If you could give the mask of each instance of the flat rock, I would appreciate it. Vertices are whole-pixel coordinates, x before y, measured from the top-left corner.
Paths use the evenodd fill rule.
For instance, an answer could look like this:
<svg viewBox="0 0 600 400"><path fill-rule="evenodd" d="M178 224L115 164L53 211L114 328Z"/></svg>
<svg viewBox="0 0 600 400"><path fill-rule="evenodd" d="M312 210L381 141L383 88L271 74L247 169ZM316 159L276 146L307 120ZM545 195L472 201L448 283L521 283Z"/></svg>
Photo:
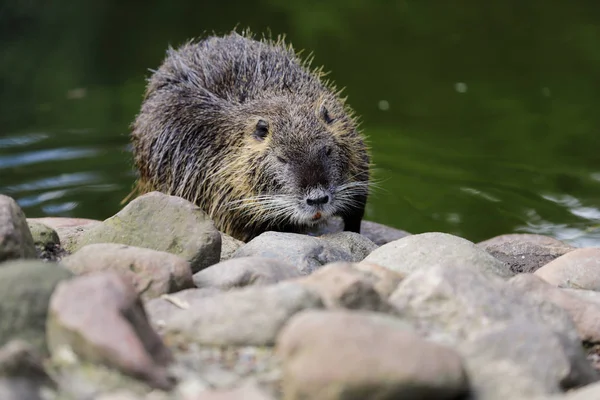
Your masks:
<svg viewBox="0 0 600 400"><path fill-rule="evenodd" d="M15 200L7 196L0 194L0 262L8 260L28 258L32 259L37 257L33 239L23 212Z"/></svg>
<svg viewBox="0 0 600 400"><path fill-rule="evenodd" d="M100 243L117 243L167 252L180 256L189 262L194 273L219 261L221 250L221 236L208 216L197 206L179 197L166 195L158 192L151 192L135 199L114 216L84 232L77 243L75 251L87 244Z"/></svg>
<svg viewBox="0 0 600 400"><path fill-rule="evenodd" d="M463 266L438 266L415 272L402 281L389 300L403 316L414 321L428 338L443 343L451 344L464 356L469 368L469 376L477 391L487 395L479 398L494 399L517 398L521 395L558 393L562 389L593 382L595 373L585 358L579 335L567 312L546 299L528 296L499 277ZM542 368L538 373L520 377L524 372L532 368ZM486 345L494 348L480 355ZM512 394L507 398L505 388ZM505 385L501 391L499 385ZM515 348L516 341L520 345Z"/></svg>
<svg viewBox="0 0 600 400"><path fill-rule="evenodd" d="M326 308L344 308L358 310L368 310L385 312L393 310L384 298L383 299L373 285L378 279L352 267L353 264L345 263L333 263L324 266L310 275L295 281L313 290L319 294Z"/></svg>
<svg viewBox="0 0 600 400"><path fill-rule="evenodd" d="M218 390L200 390L188 391L181 394L181 400L273 400L273 398L262 390L255 384L246 384L238 388Z"/></svg>
<svg viewBox="0 0 600 400"><path fill-rule="evenodd" d="M600 382L598 382L567 392L565 396L557 400L591 400L600 399Z"/></svg>
<svg viewBox="0 0 600 400"><path fill-rule="evenodd" d="M230 346L242 346L246 345L265 346L272 345L279 330L292 315L304 309L322 307L322 302L317 294L295 283L284 282L275 285L264 287L251 287L235 290L201 299L193 308L179 310L168 318L165 322L163 332L164 337L171 343L186 343L193 342L207 345Z"/></svg>
<svg viewBox="0 0 600 400"><path fill-rule="evenodd" d="M163 294L171 293L194 287L190 264L182 258L170 253L113 243L86 245L74 254L63 259L61 263L78 275L101 271L114 271L128 278L134 286L139 295L145 300L157 297Z"/></svg>
<svg viewBox="0 0 600 400"><path fill-rule="evenodd" d="M508 281L514 287L522 291L524 295L529 296L537 297L539 302L546 300L552 302L566 311L572 319L582 340L586 342L596 343L600 343L600 304L596 302L585 300L582 298L570 294L566 291L555 287L549 284L540 278L532 274L519 274Z"/></svg>
<svg viewBox="0 0 600 400"><path fill-rule="evenodd" d="M170 379L165 368L172 359L170 352L149 324L143 307L135 289L127 279L113 272L103 272L77 277L59 285L51 297L47 322L47 344L53 359L60 359L65 352L72 352L83 362L100 363L115 368L128 375L141 379L153 387L164 389L170 389L173 383Z"/></svg>
<svg viewBox="0 0 600 400"><path fill-rule="evenodd" d="M225 261L231 258L236 251L245 244L243 241L233 238L233 237L222 232L220 232L221 236L221 247L220 262Z"/></svg>
<svg viewBox="0 0 600 400"><path fill-rule="evenodd" d="M460 356L451 349L425 340L402 320L376 313L337 311L305 311L293 317L278 336L276 350L283 361L283 399L317 399L321 400L346 399L454 399L467 393L468 388L467 379Z"/></svg>
<svg viewBox="0 0 600 400"><path fill-rule="evenodd" d="M211 287L223 290L228 290L233 288L256 285L263 286L302 276L296 267L283 261L271 258L257 257L238 257L214 265L196 273L193 277L195 285L199 288L206 288Z"/></svg>
<svg viewBox="0 0 600 400"><path fill-rule="evenodd" d="M81 218L53 217L45 217L43 218L27 218L27 223L40 223L53 229L59 236L61 248L65 250L68 253L72 253L77 247L77 242L82 234L96 225L100 225L102 222L97 220Z"/></svg>
<svg viewBox="0 0 600 400"><path fill-rule="evenodd" d="M477 245L492 255L509 266L511 271L515 273L531 273L553 260L571 251L575 250L575 248L557 240L546 236L526 234L512 234L499 236L480 243Z"/></svg>
<svg viewBox="0 0 600 400"><path fill-rule="evenodd" d="M568 288L593 290L600 291L600 248L580 248L566 254L545 265L536 271L535 274L549 283L556 286Z"/></svg>
<svg viewBox="0 0 600 400"><path fill-rule="evenodd" d="M468 240L455 236L443 233L432 232L408 236L382 246L375 250L363 260L367 262L377 264L403 274L409 274L415 271L441 265L464 265L479 270L491 272L502 277L509 277L513 275L507 266Z"/></svg>
<svg viewBox="0 0 600 400"><path fill-rule="evenodd" d="M254 256L272 258L288 263L297 267L300 272L306 275L311 273L323 265L334 262L341 261L351 262L360 261L343 247L326 240L301 234L277 232L265 232L250 241L235 252L233 258Z"/></svg>
<svg viewBox="0 0 600 400"><path fill-rule="evenodd" d="M390 227L385 225L370 221L363 220L361 224L361 235L365 236L378 246L381 246L385 244L411 235L410 233L405 231Z"/></svg>
<svg viewBox="0 0 600 400"><path fill-rule="evenodd" d="M58 283L73 276L71 272L57 264L38 261L17 260L3 263L0 267L0 346L17 337L33 344L38 351L45 352L45 323L50 296Z"/></svg>
<svg viewBox="0 0 600 400"><path fill-rule="evenodd" d="M192 308L197 308L199 304L201 305L204 298L216 295L223 292L215 288L209 288L201 289L193 288L180 291L176 293L161 296L150 300L145 303L145 307L148 317L154 326L161 328L165 326L165 321L182 310L186 310Z"/></svg>

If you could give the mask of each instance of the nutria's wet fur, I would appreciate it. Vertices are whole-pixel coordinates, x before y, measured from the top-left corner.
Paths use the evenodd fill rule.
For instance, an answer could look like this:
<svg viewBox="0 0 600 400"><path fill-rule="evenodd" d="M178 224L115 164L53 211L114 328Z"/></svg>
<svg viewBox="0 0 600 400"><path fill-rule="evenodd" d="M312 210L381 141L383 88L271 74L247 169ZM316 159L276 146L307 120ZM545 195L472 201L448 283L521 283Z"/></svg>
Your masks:
<svg viewBox="0 0 600 400"><path fill-rule="evenodd" d="M359 232L368 193L369 173L369 155L352 112L332 85L324 80L320 69L311 70L309 61L302 61L290 46L281 39L253 40L248 34L232 33L224 37L212 37L186 44L177 50L169 49L162 65L150 78L141 111L133 125L132 137L135 162L140 174L136 189L137 194L155 190L185 198L197 204L210 215L219 230L246 241L267 230L299 232L334 215L342 216L346 230Z"/></svg>

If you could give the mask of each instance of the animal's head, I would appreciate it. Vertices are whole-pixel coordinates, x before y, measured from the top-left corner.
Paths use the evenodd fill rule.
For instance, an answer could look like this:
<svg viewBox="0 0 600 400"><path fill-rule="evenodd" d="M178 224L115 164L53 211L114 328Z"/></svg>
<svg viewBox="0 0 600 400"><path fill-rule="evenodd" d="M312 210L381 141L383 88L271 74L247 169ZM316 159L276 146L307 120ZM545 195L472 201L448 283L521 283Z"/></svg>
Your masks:
<svg viewBox="0 0 600 400"><path fill-rule="evenodd" d="M247 174L255 191L254 198L242 200L262 209L260 214L268 219L303 225L309 225L321 222L330 216L352 207L356 194L367 194L367 178L365 174L368 162L365 148L349 109L331 93L321 93L316 96L281 96L250 101L243 106L240 113L245 120L243 146L244 159L248 166Z"/></svg>

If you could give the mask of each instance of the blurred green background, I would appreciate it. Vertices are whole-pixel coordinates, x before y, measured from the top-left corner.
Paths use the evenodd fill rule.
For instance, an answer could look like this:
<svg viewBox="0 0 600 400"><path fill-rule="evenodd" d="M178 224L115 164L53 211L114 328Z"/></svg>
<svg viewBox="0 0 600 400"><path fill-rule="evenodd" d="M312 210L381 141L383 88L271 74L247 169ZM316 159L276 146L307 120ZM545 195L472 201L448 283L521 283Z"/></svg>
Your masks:
<svg viewBox="0 0 600 400"><path fill-rule="evenodd" d="M359 115L371 146L378 187L369 200L367 218L416 233L427 231L446 231L476 241L509 232L532 232L548 234L581 246L600 246L600 3L594 0L554 1L407 0L401 1L350 0L289 2L285 0L157 1L82 1L0 0L0 192L15 197L29 216L72 216L105 219L119 210L119 202L129 191L134 179L128 144L128 126L139 109L149 69L158 67L168 45L176 46L193 37L248 27L257 33L285 34L295 47L314 53L315 65L324 65Z"/></svg>

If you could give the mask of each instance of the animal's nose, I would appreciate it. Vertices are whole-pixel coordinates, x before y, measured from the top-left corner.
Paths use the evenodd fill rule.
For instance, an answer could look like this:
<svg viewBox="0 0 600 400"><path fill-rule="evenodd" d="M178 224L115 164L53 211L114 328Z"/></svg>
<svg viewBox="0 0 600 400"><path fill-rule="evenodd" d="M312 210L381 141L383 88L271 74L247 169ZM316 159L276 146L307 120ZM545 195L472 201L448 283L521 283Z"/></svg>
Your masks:
<svg viewBox="0 0 600 400"><path fill-rule="evenodd" d="M313 198L308 198L306 199L306 203L311 206L325 204L329 202L329 197L328 195L324 195L324 196Z"/></svg>

